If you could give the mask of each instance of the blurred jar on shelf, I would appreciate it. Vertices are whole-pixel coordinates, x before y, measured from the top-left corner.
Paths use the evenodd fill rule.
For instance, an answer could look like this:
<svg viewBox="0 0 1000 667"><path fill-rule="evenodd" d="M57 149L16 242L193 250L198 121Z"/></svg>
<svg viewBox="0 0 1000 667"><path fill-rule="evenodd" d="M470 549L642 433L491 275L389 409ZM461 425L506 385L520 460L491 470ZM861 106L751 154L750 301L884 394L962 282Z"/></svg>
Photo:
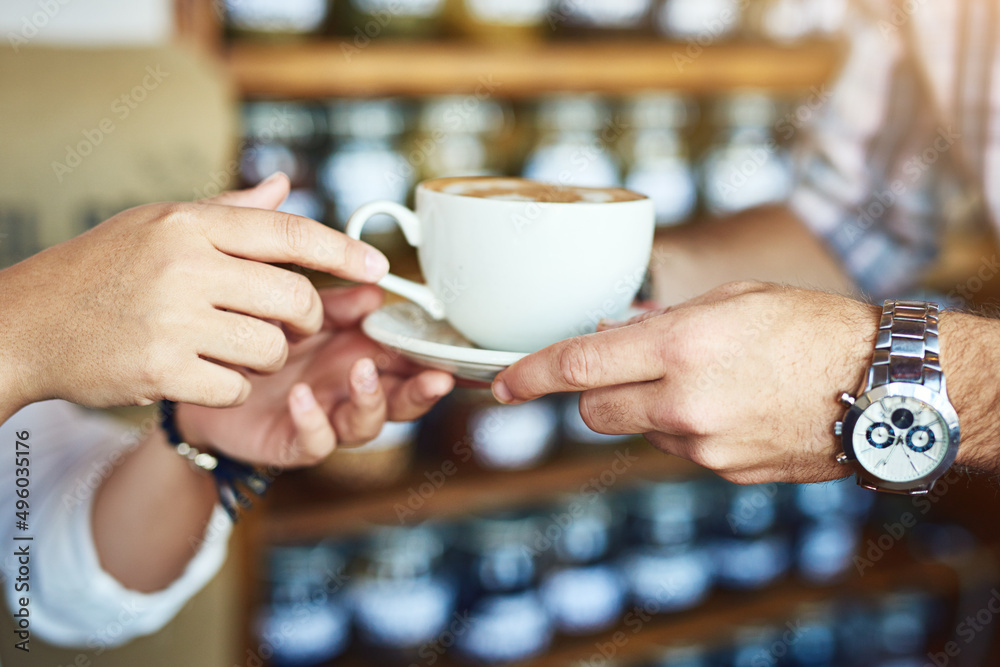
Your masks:
<svg viewBox="0 0 1000 667"><path fill-rule="evenodd" d="M652 30L653 12L657 0L553 0L554 7L549 16L549 23L559 36L570 38L603 37L624 37L650 34Z"/></svg>
<svg viewBox="0 0 1000 667"><path fill-rule="evenodd" d="M417 130L406 144L405 152L409 163L418 169L420 180L440 177L494 175L503 173L505 165L503 148L500 143L509 113L499 102L469 94L465 96L449 96L431 99L425 103L420 113Z"/></svg>
<svg viewBox="0 0 1000 667"><path fill-rule="evenodd" d="M377 488L387 486L401 479L410 468L414 454L414 441L417 434L418 422L386 422L376 438L363 446L351 448L338 448L318 466L313 469L315 474L321 475L344 487L356 489L367 488Z"/></svg>
<svg viewBox="0 0 1000 667"><path fill-rule="evenodd" d="M800 576L810 583L827 585L845 577L852 572L854 564L853 560L861 541L863 526L841 517L833 517L820 521L806 521L800 526L795 555L797 570Z"/></svg>
<svg viewBox="0 0 1000 667"><path fill-rule="evenodd" d="M713 659L712 651L708 647L698 644L691 645L680 645L667 647L659 651L649 660L642 663L646 667L715 667L716 663Z"/></svg>
<svg viewBox="0 0 1000 667"><path fill-rule="evenodd" d="M731 667L757 667L761 665L771 665L780 664L780 657L776 653L787 653L787 646L783 645L780 636L780 631L772 625L762 623L758 624L752 622L736 630L732 640L731 656L727 665Z"/></svg>
<svg viewBox="0 0 1000 667"><path fill-rule="evenodd" d="M236 36L261 39L282 40L294 39L322 33L326 26L330 0L225 0L225 20L227 28Z"/></svg>
<svg viewBox="0 0 1000 667"><path fill-rule="evenodd" d="M270 663L278 667L302 667L319 665L340 655L350 644L351 620L344 593L346 554L344 548L327 543L310 545L276 546L269 550L267 568L269 599L262 609L257 623L258 641L272 650Z"/></svg>
<svg viewBox="0 0 1000 667"><path fill-rule="evenodd" d="M328 201L329 223L343 230L351 214L362 205L377 200L387 200L404 204L416 178L415 171L399 148L399 140L405 128L405 108L397 100L336 101L329 107L329 120L333 147L319 169L319 184ZM384 250L403 246L402 236L394 220L387 214L372 217L365 226L364 239Z"/></svg>
<svg viewBox="0 0 1000 667"><path fill-rule="evenodd" d="M877 649L872 653L878 653L883 661L880 665L889 665L892 661L907 658L925 658L934 628L934 599L928 592L915 589L902 589L883 596L879 601L878 616Z"/></svg>
<svg viewBox="0 0 1000 667"><path fill-rule="evenodd" d="M874 495L858 487L851 478L832 482L795 485L794 490L794 504L802 518L798 531L796 557L798 572L808 582L820 584L828 584L848 574L853 569L853 558L861 541L862 532L874 500Z"/></svg>
<svg viewBox="0 0 1000 667"><path fill-rule="evenodd" d="M798 608L793 615L795 632L793 641L787 641L787 653L793 667L837 667L841 664L838 653L837 618L831 603L817 603Z"/></svg>
<svg viewBox="0 0 1000 667"><path fill-rule="evenodd" d="M368 42L382 37L399 38L425 38L437 36L441 31L443 14L446 0L336 0L334 12L339 33L354 38L354 45L362 49Z"/></svg>
<svg viewBox="0 0 1000 667"><path fill-rule="evenodd" d="M867 520L876 499L876 495L858 486L851 477L838 480L812 484L798 484L793 487L794 504L797 511L805 518L816 521L821 521L833 516L843 517L862 523Z"/></svg>
<svg viewBox="0 0 1000 667"><path fill-rule="evenodd" d="M812 22L812 36L823 39L834 39L841 35L845 27L849 6L849 0L809 0L810 15Z"/></svg>
<svg viewBox="0 0 1000 667"><path fill-rule="evenodd" d="M702 542L701 524L706 507L704 486L699 480L648 482L628 494L628 543L619 560L619 567L628 584L633 601L649 614L678 611L695 607L705 599L711 590L714 578L714 569L711 555Z"/></svg>
<svg viewBox="0 0 1000 667"><path fill-rule="evenodd" d="M359 638L370 653L380 661L392 664L406 664L417 659L420 647L437 638L451 623L456 610L458 583L444 563L445 545L441 530L425 524L413 527L375 527L350 569L351 575L348 590Z"/></svg>
<svg viewBox="0 0 1000 667"><path fill-rule="evenodd" d="M776 141L775 128L779 119L779 109L775 100L761 93L743 92L717 101L713 111L714 137L703 158L702 171L703 193L709 212L718 215L730 214L763 205L781 203L790 195L793 179L792 163L787 149Z"/></svg>
<svg viewBox="0 0 1000 667"><path fill-rule="evenodd" d="M558 416L555 399L544 399L511 406L501 406L497 404L488 390L478 390L463 393L454 406L455 414L467 428L464 439L469 442L474 459L479 466L488 469L518 470L532 468L543 462L553 450L557 442ZM448 443L458 440L449 438Z"/></svg>
<svg viewBox="0 0 1000 667"><path fill-rule="evenodd" d="M685 139L696 115L696 108L690 99L670 93L638 95L626 102L624 114L625 131L618 145L626 166L625 187L650 197L654 201L657 226L670 226L689 220L697 203L697 185L688 147Z"/></svg>
<svg viewBox="0 0 1000 667"><path fill-rule="evenodd" d="M877 653L879 627L874 597L852 595L845 599L838 600L836 612L837 619L836 630L840 664L851 665L866 665L874 663Z"/></svg>
<svg viewBox="0 0 1000 667"><path fill-rule="evenodd" d="M716 498L723 501L724 505L713 512L716 518L712 544L718 582L724 587L741 590L756 590L767 586L786 574L792 565L793 546L787 521L779 521L781 509L788 506L787 490L783 485L767 484L743 486L719 482L716 486Z"/></svg>
<svg viewBox="0 0 1000 667"><path fill-rule="evenodd" d="M824 39L831 38L842 28L849 0L762 0L747 5L747 30L753 36L762 40L778 44L795 44L811 39Z"/></svg>
<svg viewBox="0 0 1000 667"><path fill-rule="evenodd" d="M581 494L567 497L549 510L542 520L540 545L554 556L555 563L543 577L540 587L543 602L558 630L568 635L581 635L599 632L616 624L621 617L628 591L624 579L611 562L622 534L624 516L620 506L597 495Z"/></svg>
<svg viewBox="0 0 1000 667"><path fill-rule="evenodd" d="M461 35L480 41L507 45L519 42L535 42L546 38L550 30L549 17L552 0L448 0L447 18L452 30Z"/></svg>
<svg viewBox="0 0 1000 667"><path fill-rule="evenodd" d="M527 178L562 185L574 185L588 187L616 187L621 185L620 164L612 148L626 129L621 119L613 115L611 107L596 95L561 95L542 99L538 104L536 116L537 139L526 160L522 175Z"/></svg>
<svg viewBox="0 0 1000 667"><path fill-rule="evenodd" d="M315 176L318 151L322 143L325 124L320 110L309 104L293 102L247 102L242 109L242 116L244 141L240 160L241 178L245 185L254 185L277 171L283 171L291 180L291 193L278 210L322 221L324 217L322 200L315 188Z"/></svg>
<svg viewBox="0 0 1000 667"><path fill-rule="evenodd" d="M518 592L532 589L539 579L540 559L551 555L546 547L542 521L534 511L518 510L475 515L466 520L461 530L463 539L454 546L463 554L465 576L463 582L463 602L473 602L484 595Z"/></svg>
<svg viewBox="0 0 1000 667"><path fill-rule="evenodd" d="M748 3L743 0L660 0L655 17L654 24L657 31L668 38L685 41L710 42L723 41L740 35L743 29L743 12Z"/></svg>
<svg viewBox="0 0 1000 667"><path fill-rule="evenodd" d="M467 538L457 547L463 551L464 569L462 608L468 609L468 626L460 633L456 633L456 647L461 658L471 662L493 664L524 660L544 653L553 638L553 624L535 587L539 579L540 561L545 555L539 548L544 538L537 515L531 512L505 512L472 518L463 533Z"/></svg>

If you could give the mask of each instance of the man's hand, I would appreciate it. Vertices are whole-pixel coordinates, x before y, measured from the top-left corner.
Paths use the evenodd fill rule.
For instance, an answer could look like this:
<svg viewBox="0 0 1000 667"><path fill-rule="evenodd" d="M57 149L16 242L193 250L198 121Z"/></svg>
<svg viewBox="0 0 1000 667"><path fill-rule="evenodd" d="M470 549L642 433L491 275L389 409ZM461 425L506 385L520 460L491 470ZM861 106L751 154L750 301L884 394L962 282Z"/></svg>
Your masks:
<svg viewBox="0 0 1000 667"><path fill-rule="evenodd" d="M824 481L845 476L852 472L834 461L839 448L831 427L845 410L836 400L840 393L857 391L870 364L880 309L842 296L759 283L730 283L676 307L650 312L626 323L606 325L603 331L557 343L529 356L499 374L493 385L494 395L503 403L521 402L555 392L581 391L580 412L590 429L609 434L643 433L659 449L689 459L737 483Z"/></svg>
<svg viewBox="0 0 1000 667"><path fill-rule="evenodd" d="M321 291L326 316L321 332L291 345L286 366L274 374L246 373L253 388L247 401L239 407L217 409L180 404L177 415L181 433L194 445L208 445L239 460L285 468L316 464L337 446L362 444L377 436L385 421L411 421L421 416L454 387L454 379L445 372L420 369L372 342L357 328L361 318L382 304L382 293L378 288L368 286Z"/></svg>
<svg viewBox="0 0 1000 667"><path fill-rule="evenodd" d="M163 398L212 406L232 406L246 400L251 384L232 367L245 367L264 373L281 369L289 352L284 329L303 336L319 331L324 313L318 292L304 276L269 264L278 262L291 263L361 282L376 282L389 270L387 260L375 249L311 220L273 211L288 195L288 179L280 174L247 191L228 193L201 203L154 204L124 211L84 234L0 272L0 391L6 412L39 399L60 398L90 406L147 404Z"/></svg>

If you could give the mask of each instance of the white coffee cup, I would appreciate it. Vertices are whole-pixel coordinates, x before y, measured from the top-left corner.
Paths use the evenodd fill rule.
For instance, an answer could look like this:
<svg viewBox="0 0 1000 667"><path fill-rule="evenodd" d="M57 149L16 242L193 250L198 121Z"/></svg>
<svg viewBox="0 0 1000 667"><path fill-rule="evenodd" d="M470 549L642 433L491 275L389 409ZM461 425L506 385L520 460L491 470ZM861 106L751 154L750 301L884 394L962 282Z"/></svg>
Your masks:
<svg viewBox="0 0 1000 667"><path fill-rule="evenodd" d="M619 189L563 188L516 178L441 178L421 183L416 190L415 212L394 202L380 201L361 206L348 221L347 235L359 239L366 221L381 213L396 218L408 242L416 248L426 286L389 274L378 284L418 304L436 319L445 319L469 340L486 349L529 353L568 337L593 332L599 319L622 317L642 284L650 257L654 227L654 205L650 199ZM526 188L554 193L547 199L581 198L574 202L527 200L521 191Z"/></svg>

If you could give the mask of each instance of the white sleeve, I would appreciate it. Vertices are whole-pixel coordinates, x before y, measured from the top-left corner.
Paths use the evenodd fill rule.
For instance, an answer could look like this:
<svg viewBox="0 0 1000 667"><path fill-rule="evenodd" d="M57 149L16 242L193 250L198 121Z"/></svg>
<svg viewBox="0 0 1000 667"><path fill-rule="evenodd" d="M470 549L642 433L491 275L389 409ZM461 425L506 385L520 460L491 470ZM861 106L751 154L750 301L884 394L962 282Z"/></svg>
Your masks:
<svg viewBox="0 0 1000 667"><path fill-rule="evenodd" d="M25 407L0 428L0 514L0 549L5 555L1 566L7 602L15 619L26 598L31 633L56 645L108 648L160 630L217 573L224 561L232 522L217 504L204 538L191 546L197 551L180 578L163 591L147 594L126 589L100 565L92 536L91 510L96 489L155 424L151 421L132 430L63 401L49 401ZM30 463L27 530L17 527L15 457L17 433L27 431ZM26 548L29 552L27 578L14 551Z"/></svg>

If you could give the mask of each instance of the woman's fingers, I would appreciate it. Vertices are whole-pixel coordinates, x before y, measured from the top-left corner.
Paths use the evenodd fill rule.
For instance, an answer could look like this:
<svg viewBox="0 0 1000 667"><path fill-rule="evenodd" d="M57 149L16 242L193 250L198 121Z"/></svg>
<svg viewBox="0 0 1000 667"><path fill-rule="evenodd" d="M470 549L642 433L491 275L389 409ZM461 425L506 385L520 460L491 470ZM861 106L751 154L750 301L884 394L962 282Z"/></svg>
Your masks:
<svg viewBox="0 0 1000 667"><path fill-rule="evenodd" d="M388 420L404 422L415 420L427 413L434 405L439 400L454 388L455 380L451 375L442 371L427 370L406 379L390 375L384 376L383 381L388 397Z"/></svg>
<svg viewBox="0 0 1000 667"><path fill-rule="evenodd" d="M311 335L320 330L324 320L324 307L318 291L304 275L264 263L251 262L223 255L207 270L210 287L209 295L212 305L263 319L278 321L284 324L291 333L298 335Z"/></svg>
<svg viewBox="0 0 1000 667"><path fill-rule="evenodd" d="M334 408L332 420L338 441L343 445L359 445L374 439L379 433L386 419L387 408L386 397L374 362L369 358L362 358L354 363L349 372L350 395L348 400L339 404Z"/></svg>
<svg viewBox="0 0 1000 667"><path fill-rule="evenodd" d="M296 215L266 210L209 204L198 204L196 211L205 238L222 253L257 261L273 263L291 263L359 282L375 283L385 276L389 268L388 260L380 251L316 221Z"/></svg>
<svg viewBox="0 0 1000 667"><path fill-rule="evenodd" d="M369 358L360 358L352 365L349 372L349 398L336 405L329 416L318 403L311 389L302 382L294 386L289 396L289 408L296 431L294 443L285 457L293 459L276 462L283 467L311 465L325 457L337 446L355 446L364 444L377 437L387 419L394 421L411 421L420 417L453 388L454 380L449 374L439 371L426 371L407 379L392 375L380 378L373 360Z"/></svg>
<svg viewBox="0 0 1000 667"><path fill-rule="evenodd" d="M207 326L210 333L201 338L197 352L201 356L236 366L245 367L263 373L275 373L283 367L287 359L289 350L287 339L281 328L269 322L237 313L216 310L206 317L210 320Z"/></svg>
<svg viewBox="0 0 1000 667"><path fill-rule="evenodd" d="M164 398L180 403L186 403L215 408L226 408L242 404L249 396L251 389L250 381L238 371L204 359L196 358L187 364L180 364L174 369L174 375L166 383Z"/></svg>
<svg viewBox="0 0 1000 667"><path fill-rule="evenodd" d="M213 197L201 200L201 203L276 210L286 199L290 190L290 184L288 176L281 172L276 172L253 187L242 190L227 191Z"/></svg>
<svg viewBox="0 0 1000 667"><path fill-rule="evenodd" d="M360 285L355 287L341 288L328 288L319 291L324 314L324 328L332 330L343 329L358 326L364 317L381 306L384 300L384 293L381 288L370 285Z"/></svg>
<svg viewBox="0 0 1000 667"><path fill-rule="evenodd" d="M302 382L293 386L288 398L288 404L295 430L295 444L289 451L296 460L278 463L283 466L293 466L314 464L331 453L336 445L336 437L327 415L317 401L310 387Z"/></svg>
<svg viewBox="0 0 1000 667"><path fill-rule="evenodd" d="M454 383L452 376L440 371L425 371L407 379L392 375L379 376L372 359L364 358L355 363L350 372L350 398L336 406L333 412L333 423L338 442L342 445L361 445L377 437L385 421L407 422L420 418L441 398L452 390Z"/></svg>

